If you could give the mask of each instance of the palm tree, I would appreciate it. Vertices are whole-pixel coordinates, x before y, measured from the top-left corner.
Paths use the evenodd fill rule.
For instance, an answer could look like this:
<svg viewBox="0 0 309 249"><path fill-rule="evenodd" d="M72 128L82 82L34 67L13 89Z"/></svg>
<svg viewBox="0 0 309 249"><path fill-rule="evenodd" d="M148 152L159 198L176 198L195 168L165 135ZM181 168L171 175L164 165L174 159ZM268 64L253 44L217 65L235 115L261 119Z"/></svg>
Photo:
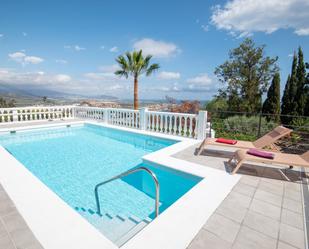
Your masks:
<svg viewBox="0 0 309 249"><path fill-rule="evenodd" d="M142 54L142 50L138 51L133 51L132 53L128 52L124 55L120 55L116 60L120 67L120 69L115 72L117 76L128 78L130 74L134 79L134 109L137 110L138 108L138 80L139 76L145 73L147 75L145 76L150 76L152 73L160 68L159 64L151 64L150 66L150 61L152 57L151 55L147 55L145 58Z"/></svg>

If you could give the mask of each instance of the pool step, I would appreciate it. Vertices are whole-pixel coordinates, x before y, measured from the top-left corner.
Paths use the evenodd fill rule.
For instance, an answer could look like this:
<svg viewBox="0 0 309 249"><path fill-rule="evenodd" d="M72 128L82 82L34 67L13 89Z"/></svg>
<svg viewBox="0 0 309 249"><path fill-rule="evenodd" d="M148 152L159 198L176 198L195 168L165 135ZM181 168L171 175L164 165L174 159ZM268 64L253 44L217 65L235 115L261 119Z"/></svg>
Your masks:
<svg viewBox="0 0 309 249"><path fill-rule="evenodd" d="M121 247L123 245L133 237L145 227L151 222L151 219L144 219L137 224L121 237L114 242L118 247Z"/></svg>
<svg viewBox="0 0 309 249"><path fill-rule="evenodd" d="M104 213L100 215L91 209L81 208L75 208L78 212L107 237L112 241L118 246L121 246L134 236L136 234L143 229L146 225L150 223L151 219L149 218L145 219L141 219L132 215L123 215L119 214L115 215L112 215L108 213Z"/></svg>

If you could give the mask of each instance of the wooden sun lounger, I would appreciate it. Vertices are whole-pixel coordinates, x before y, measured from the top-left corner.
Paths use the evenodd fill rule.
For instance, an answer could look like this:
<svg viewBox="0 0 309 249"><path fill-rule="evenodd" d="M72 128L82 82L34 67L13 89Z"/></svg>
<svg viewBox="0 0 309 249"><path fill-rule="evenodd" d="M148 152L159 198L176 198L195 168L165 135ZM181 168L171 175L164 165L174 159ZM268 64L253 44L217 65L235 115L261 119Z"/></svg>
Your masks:
<svg viewBox="0 0 309 249"><path fill-rule="evenodd" d="M236 167L233 169L232 174L235 174L245 161L262 163L269 164L277 164L288 165L303 167L309 167L309 151L308 151L301 155L283 153L277 152L273 152L274 156L274 159L269 159L247 154L247 150L237 150L234 155L228 162L231 165L232 161L236 161Z"/></svg>
<svg viewBox="0 0 309 249"><path fill-rule="evenodd" d="M216 142L216 138L207 138L203 141L198 149L198 155L200 155L203 150L205 146L209 145L222 146L236 148L241 149L245 149L256 148L261 149L265 147L265 146L269 146L271 145L281 138L288 135L292 132L292 130L284 127L282 126L278 126L273 130L266 134L260 138L253 142L245 141L237 141L237 143L233 145L229 144L221 143Z"/></svg>

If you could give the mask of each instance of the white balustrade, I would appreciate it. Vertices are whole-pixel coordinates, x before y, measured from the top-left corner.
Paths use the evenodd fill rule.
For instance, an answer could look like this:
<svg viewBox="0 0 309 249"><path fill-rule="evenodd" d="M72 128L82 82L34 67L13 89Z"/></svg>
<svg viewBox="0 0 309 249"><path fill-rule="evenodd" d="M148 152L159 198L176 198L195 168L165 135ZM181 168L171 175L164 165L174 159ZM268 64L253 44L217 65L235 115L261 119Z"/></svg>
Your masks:
<svg viewBox="0 0 309 249"><path fill-rule="evenodd" d="M118 109L110 108L112 109L107 109L107 121L106 122L113 125L122 126L132 128L140 128L140 113L138 110L124 109Z"/></svg>
<svg viewBox="0 0 309 249"><path fill-rule="evenodd" d="M199 114L194 114L148 111L147 107L139 110L125 109L73 106L55 106L43 107L39 106L37 107L5 108L0 108L0 124L7 123L41 120L49 120L75 118L88 119L100 121L112 125L138 129L178 136L201 139L205 138L207 134L207 111L200 111Z"/></svg>
<svg viewBox="0 0 309 249"><path fill-rule="evenodd" d="M21 122L28 121L45 120L49 120L64 119L73 118L73 107L71 106L48 106L50 107L42 106L38 106L36 107L31 107L9 108L0 108L0 124L3 123Z"/></svg>
<svg viewBox="0 0 309 249"><path fill-rule="evenodd" d="M167 134L180 136L192 138L197 138L197 130L196 132L197 125L198 115L192 114L179 113L165 112L146 112L146 117L147 121L146 130L154 132L158 132Z"/></svg>
<svg viewBox="0 0 309 249"><path fill-rule="evenodd" d="M93 107L74 107L74 117L89 119L100 120L105 120L105 115L106 115L103 108Z"/></svg>

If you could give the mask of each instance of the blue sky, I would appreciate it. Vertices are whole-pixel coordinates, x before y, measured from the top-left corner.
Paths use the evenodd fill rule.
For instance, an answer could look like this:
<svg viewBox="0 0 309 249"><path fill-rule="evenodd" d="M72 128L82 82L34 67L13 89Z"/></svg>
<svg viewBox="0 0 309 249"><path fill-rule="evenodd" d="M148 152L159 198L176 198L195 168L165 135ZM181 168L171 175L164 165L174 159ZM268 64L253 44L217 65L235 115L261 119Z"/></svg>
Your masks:
<svg viewBox="0 0 309 249"><path fill-rule="evenodd" d="M32 86L73 93L112 95L121 98L132 98L132 79L120 79L114 76L115 67L115 57L124 52L142 48L144 52L154 54L153 62L160 63L161 69L151 77L140 78L140 99L159 99L167 95L182 99L198 99L203 100L211 98L221 85L213 74L215 67L223 63L228 57L228 51L237 46L247 36L252 37L258 45L265 43L267 56L279 56L278 64L281 70L282 86L284 84L291 65L291 55L300 45L303 49L306 58L309 62L309 0L274 0L270 1L260 0L202 1L157 1L149 3L145 1L35 1L31 0L25 1L2 0L0 11L0 82L26 88Z"/></svg>

